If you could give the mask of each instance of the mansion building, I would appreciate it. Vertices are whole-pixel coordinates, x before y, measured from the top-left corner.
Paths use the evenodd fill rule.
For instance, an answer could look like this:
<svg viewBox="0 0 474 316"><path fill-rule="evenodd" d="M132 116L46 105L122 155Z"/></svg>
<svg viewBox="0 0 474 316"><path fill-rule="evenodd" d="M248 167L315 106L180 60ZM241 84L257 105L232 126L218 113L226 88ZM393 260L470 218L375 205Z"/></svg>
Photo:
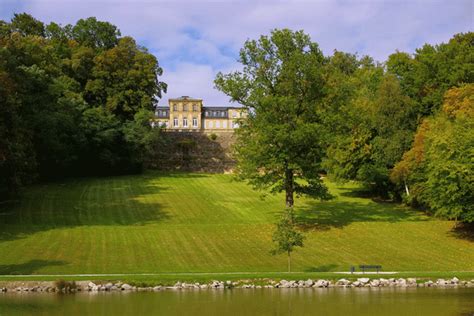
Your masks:
<svg viewBox="0 0 474 316"><path fill-rule="evenodd" d="M156 109L156 116L152 126L159 126L172 131L176 131L191 132L195 131L208 132L214 131L218 132L223 131L231 131L239 126L237 121L241 118L245 118L246 114L242 108L236 107L204 107L202 99L197 99L187 96L183 96L178 98L169 99L169 106L158 106Z"/></svg>

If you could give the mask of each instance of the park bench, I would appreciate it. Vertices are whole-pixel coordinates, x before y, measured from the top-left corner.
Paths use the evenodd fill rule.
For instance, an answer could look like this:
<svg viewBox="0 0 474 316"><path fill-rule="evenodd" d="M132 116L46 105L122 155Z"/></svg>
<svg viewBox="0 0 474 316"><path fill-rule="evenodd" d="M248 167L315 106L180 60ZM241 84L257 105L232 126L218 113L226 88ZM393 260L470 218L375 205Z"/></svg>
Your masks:
<svg viewBox="0 0 474 316"><path fill-rule="evenodd" d="M362 271L364 274L366 270L373 270L375 269L378 274L382 267L381 265L359 265L359 267Z"/></svg>

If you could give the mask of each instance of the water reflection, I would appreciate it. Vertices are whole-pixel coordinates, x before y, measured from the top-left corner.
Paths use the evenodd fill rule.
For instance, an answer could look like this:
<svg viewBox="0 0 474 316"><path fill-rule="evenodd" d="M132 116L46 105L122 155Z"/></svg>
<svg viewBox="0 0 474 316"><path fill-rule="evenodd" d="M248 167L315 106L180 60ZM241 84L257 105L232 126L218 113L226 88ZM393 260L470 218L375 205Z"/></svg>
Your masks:
<svg viewBox="0 0 474 316"><path fill-rule="evenodd" d="M66 295L57 295L36 293L22 294L0 294L0 315L143 315L147 314L162 315L358 315L474 315L474 289L458 289L364 288L362 289L255 289L209 290L198 291L188 290L167 291L147 293L106 293Z"/></svg>

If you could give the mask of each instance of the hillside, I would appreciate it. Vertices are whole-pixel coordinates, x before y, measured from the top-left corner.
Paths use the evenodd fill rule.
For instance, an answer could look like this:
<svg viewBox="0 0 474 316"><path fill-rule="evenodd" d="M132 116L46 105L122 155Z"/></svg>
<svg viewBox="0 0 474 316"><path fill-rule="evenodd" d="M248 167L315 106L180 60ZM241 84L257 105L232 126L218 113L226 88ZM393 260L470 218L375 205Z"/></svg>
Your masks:
<svg viewBox="0 0 474 316"><path fill-rule="evenodd" d="M236 182L228 175L149 172L138 176L81 179L35 186L27 189L21 202L15 206L4 204L0 211L0 274L146 273L169 272L261 272L284 271L286 267L286 256L270 256L272 225L283 205L283 197L270 195L263 198L244 183ZM360 197L355 184L340 185L328 182L335 199L325 203L302 198L296 201L299 222L304 229L306 236L305 247L294 252L293 266L295 271L347 271L351 265L368 264L381 264L385 271L474 271L474 243L451 231L453 223L428 217L419 212L395 204L377 203L367 198Z"/></svg>

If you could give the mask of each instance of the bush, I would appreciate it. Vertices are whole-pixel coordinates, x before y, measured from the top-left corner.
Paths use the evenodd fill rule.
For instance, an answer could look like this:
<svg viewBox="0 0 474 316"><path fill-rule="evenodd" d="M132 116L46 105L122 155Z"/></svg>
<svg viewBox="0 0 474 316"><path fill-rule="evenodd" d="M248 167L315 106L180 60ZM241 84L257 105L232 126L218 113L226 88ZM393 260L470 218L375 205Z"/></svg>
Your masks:
<svg viewBox="0 0 474 316"><path fill-rule="evenodd" d="M70 282L61 279L55 282L55 284L56 288L61 292L69 292L72 290L76 290L77 288L75 281Z"/></svg>
<svg viewBox="0 0 474 316"><path fill-rule="evenodd" d="M216 135L218 134L213 133L212 132L209 136L210 139L214 141L216 140L218 136Z"/></svg>

